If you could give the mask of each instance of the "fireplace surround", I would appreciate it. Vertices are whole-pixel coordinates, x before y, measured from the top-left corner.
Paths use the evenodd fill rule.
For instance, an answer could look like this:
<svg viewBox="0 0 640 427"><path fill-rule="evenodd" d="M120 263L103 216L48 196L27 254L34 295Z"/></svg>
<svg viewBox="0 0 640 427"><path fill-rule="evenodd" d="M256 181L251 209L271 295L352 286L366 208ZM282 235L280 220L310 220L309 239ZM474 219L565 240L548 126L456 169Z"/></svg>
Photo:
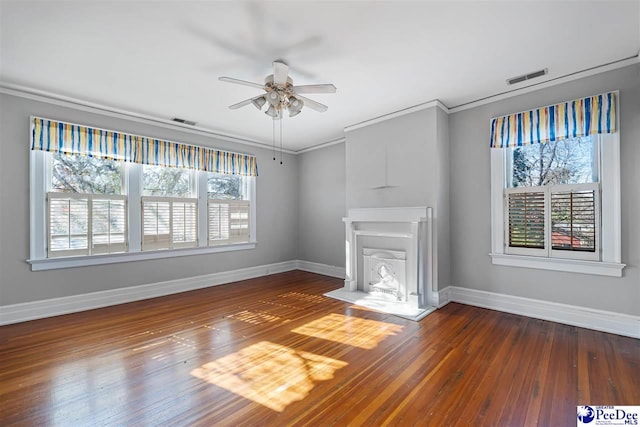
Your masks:
<svg viewBox="0 0 640 427"><path fill-rule="evenodd" d="M394 207L392 208L365 208L349 209L347 217L343 219L345 226L346 271L344 288L328 293L329 296L415 320L420 319L435 309L438 305L437 294L433 289L433 278L434 258L432 239L432 209L428 207Z"/></svg>

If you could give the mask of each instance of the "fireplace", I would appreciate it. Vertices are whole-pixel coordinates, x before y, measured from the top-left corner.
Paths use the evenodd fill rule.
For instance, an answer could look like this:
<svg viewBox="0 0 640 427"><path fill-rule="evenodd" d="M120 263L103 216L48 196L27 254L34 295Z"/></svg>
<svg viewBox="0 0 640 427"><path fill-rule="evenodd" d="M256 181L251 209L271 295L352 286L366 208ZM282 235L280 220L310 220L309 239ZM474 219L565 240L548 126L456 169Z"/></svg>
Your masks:
<svg viewBox="0 0 640 427"><path fill-rule="evenodd" d="M415 320L419 320L438 306L437 293L433 289L433 271L434 259L432 239L432 209L425 207L401 207L397 208L370 208L350 209L344 221L346 230L346 275L344 288L326 295L375 308Z"/></svg>
<svg viewBox="0 0 640 427"><path fill-rule="evenodd" d="M407 295L405 273L406 269L405 264L405 260L406 256L404 251L383 251L371 248L363 248L363 257L364 277L362 291L376 297L397 302L405 301Z"/></svg>

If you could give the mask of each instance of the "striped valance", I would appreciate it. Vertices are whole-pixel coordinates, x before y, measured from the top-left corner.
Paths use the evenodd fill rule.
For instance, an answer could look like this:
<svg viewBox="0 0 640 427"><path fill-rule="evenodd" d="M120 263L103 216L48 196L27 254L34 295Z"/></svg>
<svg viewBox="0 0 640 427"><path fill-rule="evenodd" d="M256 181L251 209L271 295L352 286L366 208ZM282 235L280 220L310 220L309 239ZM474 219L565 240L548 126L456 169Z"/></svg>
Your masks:
<svg viewBox="0 0 640 427"><path fill-rule="evenodd" d="M79 125L34 117L31 126L31 149L69 154L77 154L127 162L194 169L218 173L257 176L258 174L256 157L248 155L195 146Z"/></svg>
<svg viewBox="0 0 640 427"><path fill-rule="evenodd" d="M616 91L580 99L495 118L491 122L491 134L490 147L497 148L516 147L578 137L595 134L616 133Z"/></svg>

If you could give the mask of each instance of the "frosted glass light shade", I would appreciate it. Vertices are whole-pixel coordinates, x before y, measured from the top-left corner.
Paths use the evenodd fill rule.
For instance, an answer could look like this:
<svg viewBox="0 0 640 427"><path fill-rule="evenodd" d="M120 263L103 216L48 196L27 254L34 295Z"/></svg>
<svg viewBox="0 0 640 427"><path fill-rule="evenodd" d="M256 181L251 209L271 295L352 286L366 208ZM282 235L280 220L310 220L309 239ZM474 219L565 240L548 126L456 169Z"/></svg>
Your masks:
<svg viewBox="0 0 640 427"><path fill-rule="evenodd" d="M277 106L280 102L280 97L278 93L274 91L270 92L265 95L267 100L271 106Z"/></svg>
<svg viewBox="0 0 640 427"><path fill-rule="evenodd" d="M271 117L278 117L278 110L272 105L270 105L268 109L264 113Z"/></svg>
<svg viewBox="0 0 640 427"><path fill-rule="evenodd" d="M252 101L253 105L259 110L261 110L264 105L265 105L266 101L265 97L263 95L262 97L256 98Z"/></svg>

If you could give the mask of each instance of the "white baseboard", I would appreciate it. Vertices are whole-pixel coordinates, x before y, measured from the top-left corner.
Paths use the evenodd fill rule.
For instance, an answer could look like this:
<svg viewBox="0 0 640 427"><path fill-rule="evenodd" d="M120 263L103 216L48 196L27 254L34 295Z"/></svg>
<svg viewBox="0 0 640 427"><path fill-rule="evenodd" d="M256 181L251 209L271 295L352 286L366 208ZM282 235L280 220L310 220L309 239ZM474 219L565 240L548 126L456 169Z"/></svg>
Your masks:
<svg viewBox="0 0 640 427"><path fill-rule="evenodd" d="M305 271L324 275L344 279L345 277L346 271L344 267L339 267L323 264L307 261L301 260L297 260L297 269Z"/></svg>
<svg viewBox="0 0 640 427"><path fill-rule="evenodd" d="M438 291L438 308L441 308L448 304L451 300L451 288L453 287L448 287L446 288Z"/></svg>
<svg viewBox="0 0 640 427"><path fill-rule="evenodd" d="M89 293L11 305L0 306L0 325L10 324L25 321L72 313L172 294L234 282L297 269L299 261L294 260L283 262L258 266L169 281Z"/></svg>
<svg viewBox="0 0 640 427"><path fill-rule="evenodd" d="M281 262L200 276L84 294L4 306L0 306L0 325L8 324L66 314L157 297L234 282L297 269L339 278L345 278L345 269L340 267L300 260ZM569 305L464 288L451 286L439 291L439 308L450 302L456 302L597 330L636 338L640 338L640 317Z"/></svg>
<svg viewBox="0 0 640 427"><path fill-rule="evenodd" d="M460 287L451 286L439 291L440 297L440 307L449 302L456 302L530 317L616 334L640 339L640 316L636 316L576 306L534 299L520 297Z"/></svg>

